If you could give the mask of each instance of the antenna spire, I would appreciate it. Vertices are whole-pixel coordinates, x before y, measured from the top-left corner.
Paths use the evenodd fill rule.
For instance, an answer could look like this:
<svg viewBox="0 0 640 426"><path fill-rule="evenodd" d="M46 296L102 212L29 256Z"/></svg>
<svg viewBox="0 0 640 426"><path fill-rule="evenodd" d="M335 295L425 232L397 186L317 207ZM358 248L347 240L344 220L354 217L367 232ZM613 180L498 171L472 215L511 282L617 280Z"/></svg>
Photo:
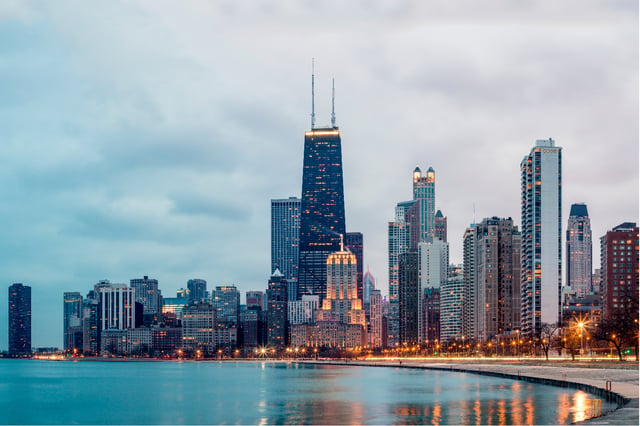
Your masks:
<svg viewBox="0 0 640 426"><path fill-rule="evenodd" d="M311 109L311 130L313 130L315 126L315 119L314 98L315 91L314 82L315 78L314 73L314 58L312 58L312 89L311 98L312 102Z"/></svg>
<svg viewBox="0 0 640 426"><path fill-rule="evenodd" d="M335 106L335 78L332 78L332 107L331 120L331 124L332 128L336 128Z"/></svg>

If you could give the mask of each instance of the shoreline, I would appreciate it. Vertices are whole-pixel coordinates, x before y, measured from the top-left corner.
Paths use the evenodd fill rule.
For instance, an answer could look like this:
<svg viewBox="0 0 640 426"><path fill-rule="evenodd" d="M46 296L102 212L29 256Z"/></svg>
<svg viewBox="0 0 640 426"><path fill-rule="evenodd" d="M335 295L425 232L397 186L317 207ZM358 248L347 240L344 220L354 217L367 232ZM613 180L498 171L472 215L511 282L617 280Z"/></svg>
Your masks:
<svg viewBox="0 0 640 426"><path fill-rule="evenodd" d="M400 368L457 372L505 378L580 390L599 396L618 405L616 409L577 423L587 425L605 424L620 425L639 425L638 366L635 362L623 367L615 368L598 366L566 365L521 362L515 363L487 363L480 360L473 362L466 360L457 360L453 362L410 359L412 360L359 360L355 361L319 360L298 361L305 364L375 367Z"/></svg>

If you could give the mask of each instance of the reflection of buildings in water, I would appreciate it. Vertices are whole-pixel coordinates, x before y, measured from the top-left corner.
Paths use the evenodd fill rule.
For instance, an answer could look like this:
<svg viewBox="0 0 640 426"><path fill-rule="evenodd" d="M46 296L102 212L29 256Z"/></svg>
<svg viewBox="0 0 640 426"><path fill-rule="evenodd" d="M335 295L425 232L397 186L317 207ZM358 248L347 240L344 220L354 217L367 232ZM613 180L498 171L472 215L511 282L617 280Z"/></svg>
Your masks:
<svg viewBox="0 0 640 426"><path fill-rule="evenodd" d="M534 424L534 406L533 395L529 394L525 403L526 416L526 420L525 423L528 424ZM528 387L527 385L527 390L531 390L531 385L529 385Z"/></svg>
<svg viewBox="0 0 640 426"><path fill-rule="evenodd" d="M571 421L572 423L579 422L585 420L589 417L587 414L588 411L591 406L592 402L588 397L588 394L582 391L576 391L573 396L573 406L571 411L573 412L573 418Z"/></svg>
<svg viewBox="0 0 640 426"><path fill-rule="evenodd" d="M565 392L558 395L558 416L557 420L558 424L565 424L567 421L571 407L571 403L569 397L569 393Z"/></svg>
<svg viewBox="0 0 640 426"><path fill-rule="evenodd" d="M497 407L498 423L500 425L505 425L507 424L506 419L506 401L502 399L498 401L497 400L497 404L498 408Z"/></svg>
<svg viewBox="0 0 640 426"><path fill-rule="evenodd" d="M482 425L483 424L482 417L481 403L479 399L474 400L474 406L473 411L475 416L474 423L474 424L478 425Z"/></svg>
<svg viewBox="0 0 640 426"><path fill-rule="evenodd" d="M432 418L431 424L438 426L442 421L442 408L440 402L436 402L436 403L433 408L432 413L433 417Z"/></svg>
<svg viewBox="0 0 640 426"><path fill-rule="evenodd" d="M465 425L470 424L470 414L471 412L469 403L470 401L466 399L465 399L461 401L460 402L460 412L462 413L455 413L458 414L463 414L460 418L460 424L464 424ZM447 416L451 419L451 415Z"/></svg>
<svg viewBox="0 0 640 426"><path fill-rule="evenodd" d="M523 424L522 398L522 390L523 388L520 382L514 381L511 386L512 397L510 406L511 410L511 424Z"/></svg>

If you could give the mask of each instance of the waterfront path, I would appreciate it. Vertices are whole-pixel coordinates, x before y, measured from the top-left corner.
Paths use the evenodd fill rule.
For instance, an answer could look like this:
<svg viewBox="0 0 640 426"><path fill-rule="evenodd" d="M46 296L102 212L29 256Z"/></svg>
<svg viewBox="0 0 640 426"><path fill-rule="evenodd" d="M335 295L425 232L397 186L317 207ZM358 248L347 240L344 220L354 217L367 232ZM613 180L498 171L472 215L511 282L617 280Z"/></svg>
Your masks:
<svg viewBox="0 0 640 426"><path fill-rule="evenodd" d="M637 361L617 364L584 363L532 361L500 362L489 360L454 360L448 361L411 359L401 360L393 360L321 361L306 361L308 362L346 365L380 366L410 368L417 368L452 371L470 372L483 375L500 376L560 386L568 386L614 399L623 404L616 410L601 417L593 418L580 423L590 425L639 425L639 374Z"/></svg>

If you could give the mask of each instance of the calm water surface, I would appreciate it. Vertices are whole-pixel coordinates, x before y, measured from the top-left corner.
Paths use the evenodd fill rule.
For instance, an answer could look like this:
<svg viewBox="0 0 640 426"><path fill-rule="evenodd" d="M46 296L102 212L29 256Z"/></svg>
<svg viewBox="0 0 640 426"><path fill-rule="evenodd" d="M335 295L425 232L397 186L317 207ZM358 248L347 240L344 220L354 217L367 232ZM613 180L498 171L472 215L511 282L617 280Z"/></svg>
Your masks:
<svg viewBox="0 0 640 426"><path fill-rule="evenodd" d="M302 365L264 362L131 362L0 360L0 423L8 424L401 424L566 424L590 417L592 401L598 397L580 391L464 373L388 368ZM603 401L603 410L614 408Z"/></svg>

